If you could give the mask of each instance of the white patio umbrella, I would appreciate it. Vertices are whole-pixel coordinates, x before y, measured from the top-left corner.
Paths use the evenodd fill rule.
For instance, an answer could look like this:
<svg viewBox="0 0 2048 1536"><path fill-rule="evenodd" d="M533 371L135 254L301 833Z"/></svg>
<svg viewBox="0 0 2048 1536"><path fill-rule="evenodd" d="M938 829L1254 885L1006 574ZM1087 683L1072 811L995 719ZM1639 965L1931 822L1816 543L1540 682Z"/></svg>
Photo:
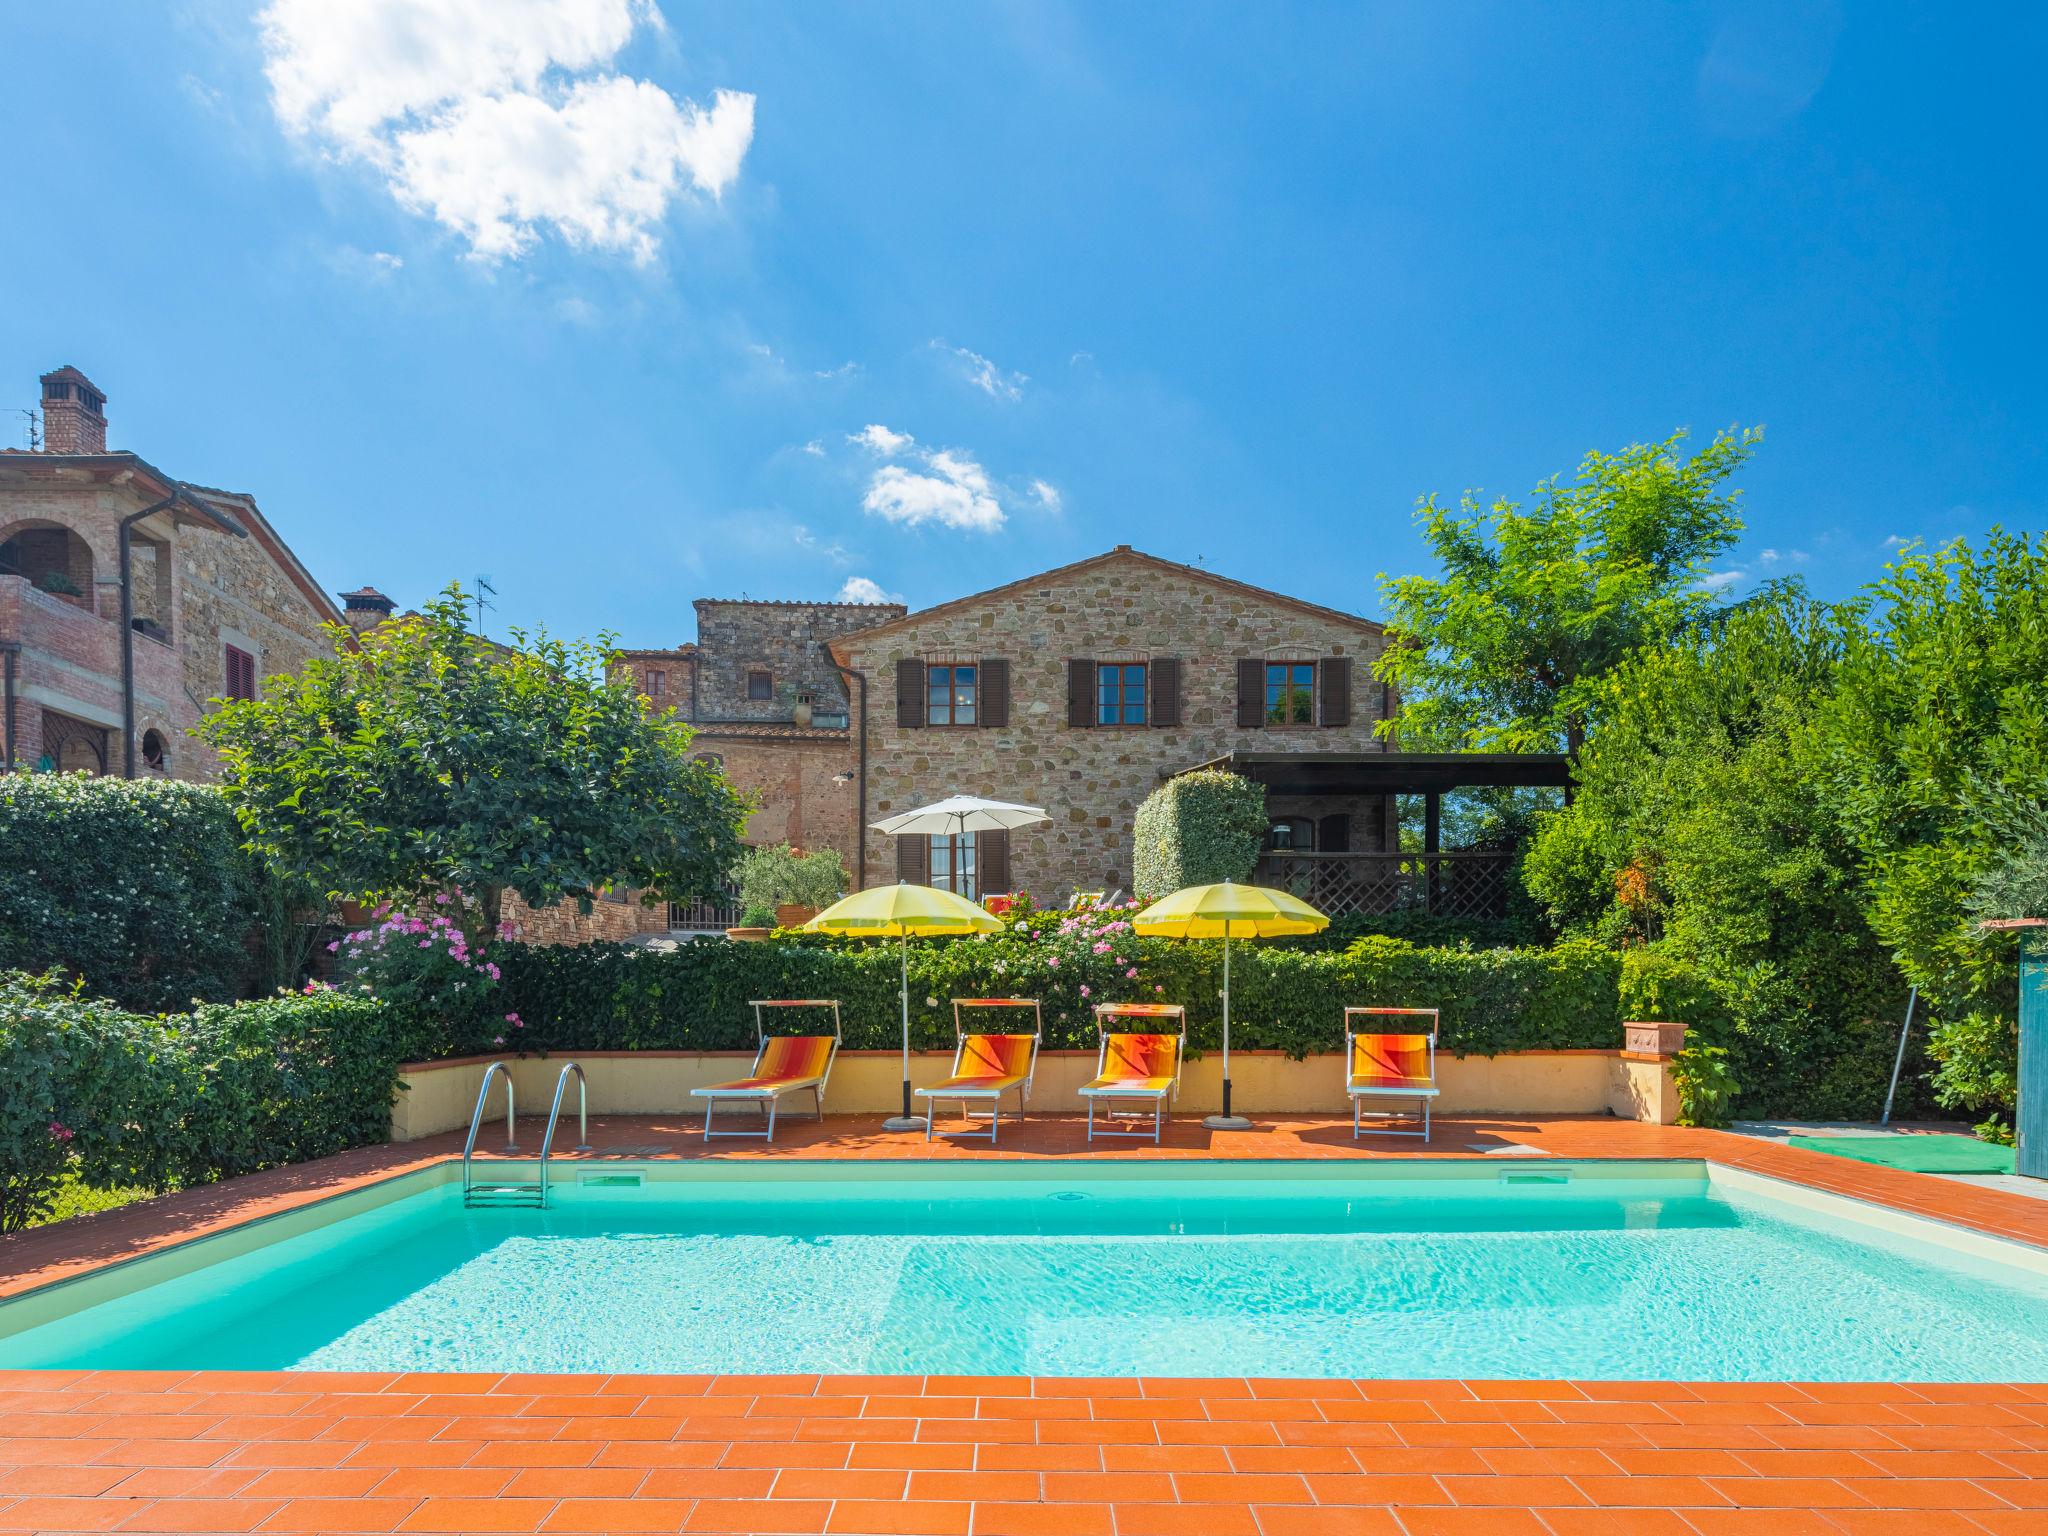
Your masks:
<svg viewBox="0 0 2048 1536"><path fill-rule="evenodd" d="M956 795L927 806L902 812L870 825L887 835L958 836L970 832L1005 830L1051 822L1044 808L998 801L970 795Z"/></svg>

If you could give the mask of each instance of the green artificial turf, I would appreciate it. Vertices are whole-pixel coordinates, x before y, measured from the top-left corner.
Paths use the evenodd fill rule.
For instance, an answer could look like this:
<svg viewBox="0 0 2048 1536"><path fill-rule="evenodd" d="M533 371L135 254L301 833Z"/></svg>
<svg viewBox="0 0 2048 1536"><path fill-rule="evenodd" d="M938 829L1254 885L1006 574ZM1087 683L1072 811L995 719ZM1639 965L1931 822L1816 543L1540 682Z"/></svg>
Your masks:
<svg viewBox="0 0 2048 1536"><path fill-rule="evenodd" d="M1788 1140L1791 1146L1908 1171L1932 1173L2012 1174L2016 1168L2013 1148L1954 1134L1882 1135L1794 1136Z"/></svg>

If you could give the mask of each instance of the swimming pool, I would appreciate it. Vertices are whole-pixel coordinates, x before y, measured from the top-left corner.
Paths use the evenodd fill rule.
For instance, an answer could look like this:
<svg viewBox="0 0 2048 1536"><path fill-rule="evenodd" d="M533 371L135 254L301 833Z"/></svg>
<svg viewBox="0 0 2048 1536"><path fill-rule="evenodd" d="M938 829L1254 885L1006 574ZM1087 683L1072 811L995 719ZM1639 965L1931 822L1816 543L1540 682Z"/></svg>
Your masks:
<svg viewBox="0 0 2048 1536"><path fill-rule="evenodd" d="M2048 1380L2048 1253L1700 1163L1465 1163L1384 1165L660 1165L574 1164L561 1168L551 1210L468 1209L442 1167L0 1304L0 1367L1326 1376L1716 1380Z"/></svg>

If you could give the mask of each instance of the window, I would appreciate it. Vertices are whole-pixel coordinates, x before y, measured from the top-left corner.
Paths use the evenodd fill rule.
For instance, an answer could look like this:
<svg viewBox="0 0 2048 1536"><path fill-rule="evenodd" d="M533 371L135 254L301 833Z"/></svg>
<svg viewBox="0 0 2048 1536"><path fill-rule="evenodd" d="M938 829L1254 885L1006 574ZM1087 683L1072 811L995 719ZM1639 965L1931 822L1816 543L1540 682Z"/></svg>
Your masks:
<svg viewBox="0 0 2048 1536"><path fill-rule="evenodd" d="M765 701L773 698L773 687L772 674L766 670L750 670L747 674L747 698L751 701Z"/></svg>
<svg viewBox="0 0 2048 1536"><path fill-rule="evenodd" d="M153 771L161 773L167 771L166 750L165 738L158 730L150 729L143 734L141 746L144 764Z"/></svg>
<svg viewBox="0 0 2048 1536"><path fill-rule="evenodd" d="M1146 724L1147 664L1104 662L1097 666L1097 724L1106 726L1125 725L1140 726Z"/></svg>
<svg viewBox="0 0 2048 1536"><path fill-rule="evenodd" d="M649 669L646 674L646 694L651 698L660 698L665 693L665 671L661 669Z"/></svg>
<svg viewBox="0 0 2048 1536"><path fill-rule="evenodd" d="M1268 847L1273 852L1312 851L1314 846L1312 825L1305 817L1276 818L1269 828Z"/></svg>
<svg viewBox="0 0 2048 1536"><path fill-rule="evenodd" d="M976 834L969 832L955 836L933 836L928 841L928 883L937 888L951 891L969 900L978 898Z"/></svg>
<svg viewBox="0 0 2048 1536"><path fill-rule="evenodd" d="M973 664L937 664L926 667L927 723L933 726L973 726L976 722L978 686L977 666Z"/></svg>
<svg viewBox="0 0 2048 1536"><path fill-rule="evenodd" d="M1313 688L1315 668L1312 661L1266 662L1265 671L1265 723L1270 726L1311 725L1313 721Z"/></svg>
<svg viewBox="0 0 2048 1536"><path fill-rule="evenodd" d="M253 655L229 644L225 649L225 697L231 700L248 700L256 697L255 662Z"/></svg>

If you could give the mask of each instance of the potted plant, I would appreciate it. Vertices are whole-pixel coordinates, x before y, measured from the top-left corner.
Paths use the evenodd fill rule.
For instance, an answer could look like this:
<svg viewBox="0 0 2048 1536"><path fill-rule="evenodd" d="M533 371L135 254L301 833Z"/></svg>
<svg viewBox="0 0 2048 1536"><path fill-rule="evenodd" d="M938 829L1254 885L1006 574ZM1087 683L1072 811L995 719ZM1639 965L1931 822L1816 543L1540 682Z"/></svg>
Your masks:
<svg viewBox="0 0 2048 1536"><path fill-rule="evenodd" d="M748 850L733 870L743 910L767 912L779 927L796 927L809 920L816 912L836 899L846 884L846 871L838 852L827 848L807 854L786 844Z"/></svg>
<svg viewBox="0 0 2048 1536"><path fill-rule="evenodd" d="M756 942L768 940L776 921L773 912L762 906L748 906L743 908L740 926L727 927L725 931L728 940Z"/></svg>

